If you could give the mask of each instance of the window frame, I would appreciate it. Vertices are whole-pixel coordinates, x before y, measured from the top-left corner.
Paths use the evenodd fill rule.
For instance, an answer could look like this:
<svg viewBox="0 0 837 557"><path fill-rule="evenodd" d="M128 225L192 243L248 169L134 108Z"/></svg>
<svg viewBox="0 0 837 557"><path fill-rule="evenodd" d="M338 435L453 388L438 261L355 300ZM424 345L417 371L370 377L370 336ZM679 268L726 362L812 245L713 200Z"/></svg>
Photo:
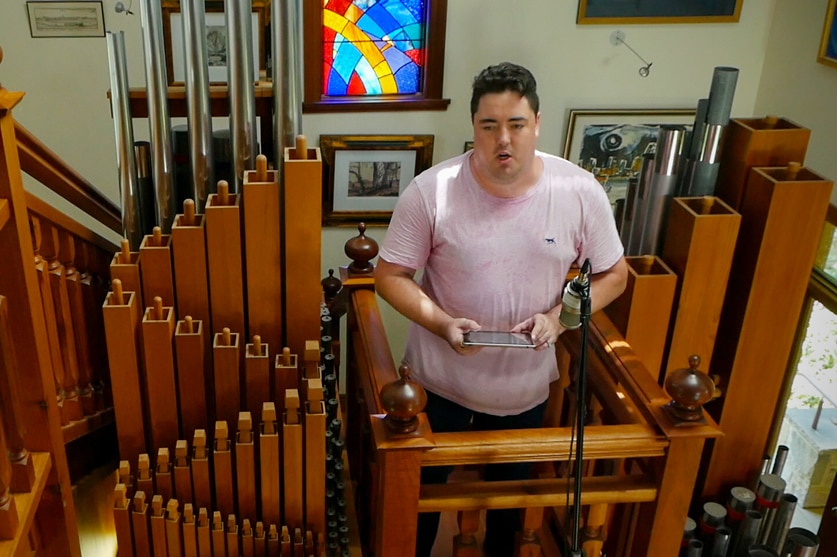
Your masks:
<svg viewBox="0 0 837 557"><path fill-rule="evenodd" d="M316 68L316 71L304 71L304 88L303 113L392 111L411 110L446 110L451 101L442 97L446 31L447 0L427 0L426 17L427 40L426 53L426 60L421 93L410 95L357 96L331 97L323 94L322 19L323 4L321 0L306 0L303 4L303 59L305 68Z"/></svg>

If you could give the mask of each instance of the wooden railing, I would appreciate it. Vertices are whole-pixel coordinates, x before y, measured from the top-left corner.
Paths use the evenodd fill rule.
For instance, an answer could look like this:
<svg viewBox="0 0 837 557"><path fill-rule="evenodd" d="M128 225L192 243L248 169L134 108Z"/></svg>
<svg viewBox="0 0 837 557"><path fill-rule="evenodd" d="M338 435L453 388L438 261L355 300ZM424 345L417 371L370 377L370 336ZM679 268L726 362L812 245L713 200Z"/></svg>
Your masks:
<svg viewBox="0 0 837 557"><path fill-rule="evenodd" d="M12 476L0 465L0 499L3 503L0 518L0 554L81 555L65 444L114 419L107 391L108 373L104 342L101 308L109 281L108 264L117 246L24 190L22 173L26 173L112 230L121 231L119 212L114 205L12 118L12 110L24 95L0 88L0 251L3 255L3 267L0 271L0 357L4 384L2 422L7 450L12 462Z"/></svg>
<svg viewBox="0 0 837 557"><path fill-rule="evenodd" d="M568 538L565 504L573 504L573 482L565 472L574 433L565 416L571 415L571 397L563 395L578 359L579 333L564 333L557 349L562 381L554 385L548 411L549 427L533 430L451 433L434 433L422 413L415 433L394 435L384 424L385 412L378 395L384 385L398 378L378 308L373 279L346 277L340 297L347 301L347 359L346 444L355 492L364 494L356 510L365 554L380 557L414 555L417 512L459 511L461 530L454 543L454 555L473 555L474 513L482 509L526 508L522 544L548 555L556 545L538 544L536 532L543 538L555 532L559 548ZM603 547L609 556L676 555L679 551L691 493L705 440L721 433L708 415L701 425L677 428L664 407L671 400L656 383L607 317L601 311L591 318L588 381L593 407L598 409L591 424L585 427L583 452L586 474L582 483L582 503L586 512L583 539L587 555L599 555ZM472 468L493 462L536 462L537 479L509 482L471 481L421 487L419 479L422 466L454 465Z"/></svg>

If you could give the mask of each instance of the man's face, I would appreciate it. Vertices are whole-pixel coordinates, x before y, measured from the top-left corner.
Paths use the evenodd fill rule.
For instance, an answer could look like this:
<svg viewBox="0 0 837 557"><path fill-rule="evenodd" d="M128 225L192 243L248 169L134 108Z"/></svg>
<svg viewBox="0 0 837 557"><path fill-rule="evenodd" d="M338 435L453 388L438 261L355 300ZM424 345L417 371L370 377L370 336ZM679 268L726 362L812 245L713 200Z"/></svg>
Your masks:
<svg viewBox="0 0 837 557"><path fill-rule="evenodd" d="M491 180L498 184L514 184L519 178L525 178L526 172L530 170L534 159L534 153L539 133L539 114L534 113L527 99L515 92L507 92L485 94L480 99L477 110L473 117L474 137L474 161L477 171L483 178Z"/></svg>

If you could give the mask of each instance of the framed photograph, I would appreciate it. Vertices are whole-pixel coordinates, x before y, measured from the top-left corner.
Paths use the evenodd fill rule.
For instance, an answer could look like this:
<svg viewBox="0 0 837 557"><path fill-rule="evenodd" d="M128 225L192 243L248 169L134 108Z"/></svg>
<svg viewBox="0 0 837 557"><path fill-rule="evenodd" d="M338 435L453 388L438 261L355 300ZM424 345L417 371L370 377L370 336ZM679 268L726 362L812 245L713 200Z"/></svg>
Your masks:
<svg viewBox="0 0 837 557"><path fill-rule="evenodd" d="M387 224L400 194L414 177L431 166L432 162L434 135L356 135L350 136L322 135L319 144L324 165L323 226L355 225L362 221L368 225Z"/></svg>
<svg viewBox="0 0 837 557"><path fill-rule="evenodd" d="M821 63L833 67L837 67L837 0L829 0L825 21L824 28L817 60Z"/></svg>
<svg viewBox="0 0 837 557"><path fill-rule="evenodd" d="M26 1L31 36L34 38L105 37L105 31L102 1L76 1L72 2L60 1Z"/></svg>
<svg viewBox="0 0 837 557"><path fill-rule="evenodd" d="M624 198L630 180L640 172L643 154L656 152L656 142L660 125L682 125L689 130L694 126L696 109L571 109L569 117L563 157L593 173L605 189L613 206L617 199Z"/></svg>
<svg viewBox="0 0 837 557"><path fill-rule="evenodd" d="M223 0L205 0L205 26L208 60L208 75L210 83L223 84L227 82L227 48L226 25ZM163 0L162 9L166 64L169 84L183 85L185 79L184 41L182 27L183 23L179 0ZM254 79L259 81L261 72L266 69L266 60L265 43L266 27L269 21L270 0L252 0L253 10L251 24L252 31L253 65Z"/></svg>
<svg viewBox="0 0 837 557"><path fill-rule="evenodd" d="M650 24L739 22L742 0L644 0L640 2L633 0L579 0L577 24Z"/></svg>

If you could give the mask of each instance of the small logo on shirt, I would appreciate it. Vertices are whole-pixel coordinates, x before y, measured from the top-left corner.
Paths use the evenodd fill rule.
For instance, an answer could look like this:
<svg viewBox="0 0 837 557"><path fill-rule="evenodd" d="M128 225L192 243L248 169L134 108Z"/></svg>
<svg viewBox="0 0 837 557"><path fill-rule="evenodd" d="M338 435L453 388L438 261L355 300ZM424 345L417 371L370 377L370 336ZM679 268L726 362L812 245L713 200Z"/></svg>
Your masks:
<svg viewBox="0 0 837 557"><path fill-rule="evenodd" d="M556 245L556 242L554 237L552 238L544 238L545 243L548 245Z"/></svg>

